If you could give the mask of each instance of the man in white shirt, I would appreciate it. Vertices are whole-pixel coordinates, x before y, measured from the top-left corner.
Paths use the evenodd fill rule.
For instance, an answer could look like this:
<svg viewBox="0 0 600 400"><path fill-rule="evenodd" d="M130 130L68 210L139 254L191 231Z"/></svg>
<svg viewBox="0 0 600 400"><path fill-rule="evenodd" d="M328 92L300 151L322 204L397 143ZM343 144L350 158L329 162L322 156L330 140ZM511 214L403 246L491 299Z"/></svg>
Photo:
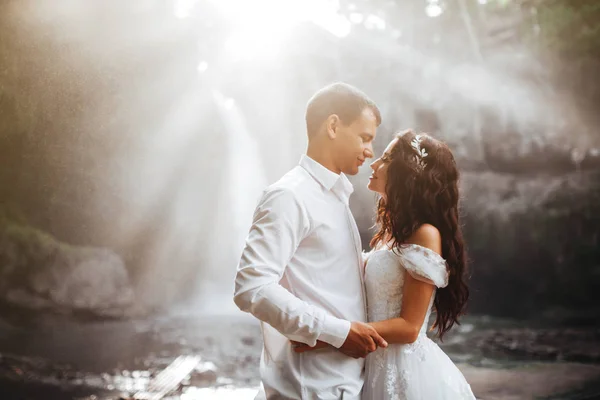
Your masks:
<svg viewBox="0 0 600 400"><path fill-rule="evenodd" d="M364 93L347 84L335 83L320 90L309 101L306 113L308 148L297 166L265 190L256 210L236 276L234 301L241 310L251 313L261 321L264 343L260 366L261 377L266 399L328 399L359 400L363 385L364 357L379 346L388 346L376 331L366 324L366 310L360 236L348 204L353 188L346 175L355 175L366 159L373 157L372 143L381 120L378 108ZM314 346L318 340L334 346L314 352L294 353L290 340L301 342Z"/></svg>

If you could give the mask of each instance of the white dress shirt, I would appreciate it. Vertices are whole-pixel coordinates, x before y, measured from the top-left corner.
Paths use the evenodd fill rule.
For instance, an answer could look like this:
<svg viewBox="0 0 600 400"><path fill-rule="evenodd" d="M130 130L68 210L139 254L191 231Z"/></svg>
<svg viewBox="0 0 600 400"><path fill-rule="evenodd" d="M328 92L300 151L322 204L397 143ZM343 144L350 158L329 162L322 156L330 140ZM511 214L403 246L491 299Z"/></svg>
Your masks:
<svg viewBox="0 0 600 400"><path fill-rule="evenodd" d="M353 190L352 185L344 174L335 174L307 156L302 156L300 164L266 189L255 211L253 224L248 235L236 276L234 301L241 310L251 313L261 321L264 343L260 367L262 381L267 399L359 399L363 383L364 360L350 358L333 348L298 354L293 352L289 339L313 345L320 340L339 348L345 341L350 328L350 321L365 321L366 317L361 248L359 233L348 205L349 197Z"/></svg>

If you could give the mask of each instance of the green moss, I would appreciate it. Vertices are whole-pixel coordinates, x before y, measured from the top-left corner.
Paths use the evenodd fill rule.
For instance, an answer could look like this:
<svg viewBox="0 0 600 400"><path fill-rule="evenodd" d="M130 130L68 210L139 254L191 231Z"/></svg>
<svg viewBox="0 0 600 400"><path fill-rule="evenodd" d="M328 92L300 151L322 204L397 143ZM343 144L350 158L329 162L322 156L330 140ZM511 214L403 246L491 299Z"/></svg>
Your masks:
<svg viewBox="0 0 600 400"><path fill-rule="evenodd" d="M5 219L0 221L0 277L0 290L15 285L27 285L28 278L35 270L51 265L53 260L60 254L67 254L75 249L74 247L59 241L49 234L31 226L21 224Z"/></svg>

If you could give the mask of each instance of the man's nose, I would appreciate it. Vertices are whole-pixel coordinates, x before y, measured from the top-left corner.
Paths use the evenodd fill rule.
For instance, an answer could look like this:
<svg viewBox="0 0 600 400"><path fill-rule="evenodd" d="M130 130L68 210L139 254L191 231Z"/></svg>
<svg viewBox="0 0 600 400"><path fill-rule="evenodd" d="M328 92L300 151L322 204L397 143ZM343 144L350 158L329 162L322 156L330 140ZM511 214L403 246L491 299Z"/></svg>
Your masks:
<svg viewBox="0 0 600 400"><path fill-rule="evenodd" d="M369 147L365 149L364 154L366 159L367 158L373 158L374 154L373 150L371 145L369 145Z"/></svg>

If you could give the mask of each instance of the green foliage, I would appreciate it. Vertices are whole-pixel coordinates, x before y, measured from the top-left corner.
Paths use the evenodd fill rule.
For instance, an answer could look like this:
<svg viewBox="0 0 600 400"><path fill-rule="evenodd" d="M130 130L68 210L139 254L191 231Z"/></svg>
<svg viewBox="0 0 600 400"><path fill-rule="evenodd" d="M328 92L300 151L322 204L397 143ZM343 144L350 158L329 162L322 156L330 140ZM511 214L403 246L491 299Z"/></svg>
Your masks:
<svg viewBox="0 0 600 400"><path fill-rule="evenodd" d="M537 9L541 35L540 39L543 45L565 56L583 57L588 56L598 56L600 52L600 3L596 1L562 1L541 2Z"/></svg>
<svg viewBox="0 0 600 400"><path fill-rule="evenodd" d="M600 2L593 0L492 0L489 5L492 9L505 10L511 9L523 16L519 30L524 39L531 40L538 45L538 49L544 52L558 55L572 62L574 58L600 57Z"/></svg>
<svg viewBox="0 0 600 400"><path fill-rule="evenodd" d="M71 249L70 245L60 242L51 235L28 224L26 217L18 207L12 204L0 204L0 277L1 275L0 289L12 284L25 282L25 278L33 269L45 267L57 252L67 252Z"/></svg>

